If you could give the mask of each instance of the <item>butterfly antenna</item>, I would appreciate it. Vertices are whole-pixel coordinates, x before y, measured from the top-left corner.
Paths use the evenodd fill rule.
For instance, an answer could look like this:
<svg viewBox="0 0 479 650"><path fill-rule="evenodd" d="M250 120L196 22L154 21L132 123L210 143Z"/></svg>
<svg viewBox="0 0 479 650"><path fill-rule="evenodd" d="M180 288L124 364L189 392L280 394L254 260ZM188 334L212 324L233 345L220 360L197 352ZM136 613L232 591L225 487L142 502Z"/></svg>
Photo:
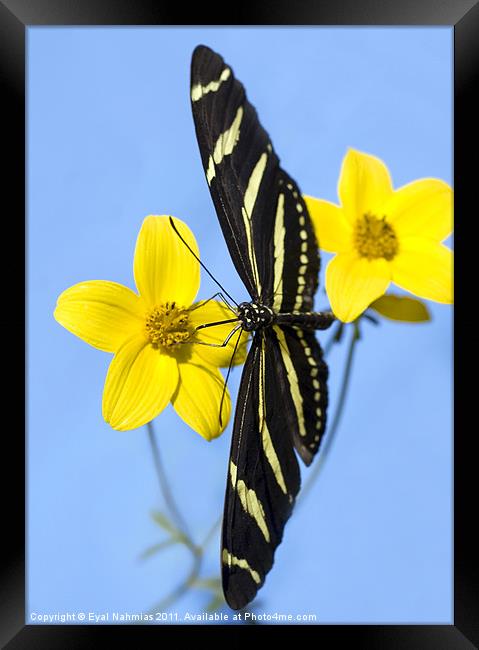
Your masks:
<svg viewBox="0 0 479 650"><path fill-rule="evenodd" d="M237 338L229 364L227 373L224 385L220 403L219 415L219 419L220 427L224 426L223 425L222 418L222 411L227 385L232 367L234 358L237 351L240 340L243 332L241 327L238 338Z"/></svg>
<svg viewBox="0 0 479 650"><path fill-rule="evenodd" d="M183 243L192 254L209 276L228 297L237 307L239 305L226 290L212 274L192 249L179 232L176 226L172 217L169 217L170 224L174 231Z"/></svg>

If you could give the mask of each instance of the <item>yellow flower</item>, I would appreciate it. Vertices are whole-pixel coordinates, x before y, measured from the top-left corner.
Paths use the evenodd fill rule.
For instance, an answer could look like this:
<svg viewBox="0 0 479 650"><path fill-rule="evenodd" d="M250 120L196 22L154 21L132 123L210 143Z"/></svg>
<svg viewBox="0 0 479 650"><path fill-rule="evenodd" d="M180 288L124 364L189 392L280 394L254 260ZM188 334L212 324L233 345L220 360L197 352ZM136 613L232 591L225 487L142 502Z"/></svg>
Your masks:
<svg viewBox="0 0 479 650"><path fill-rule="evenodd" d="M219 436L227 424L231 409L230 396L226 393L222 411L222 427L219 422L220 401L225 383L218 367L228 365L236 335L226 347L208 347L197 342L222 343L232 329L232 324L217 326L194 332L197 325L233 318L233 314L222 304L214 300L194 303L199 287L201 266L173 231L167 216L148 216L143 223L137 240L134 258L134 278L139 295L121 284L105 281L87 281L75 285L60 294L54 316L62 326L94 347L115 354L107 373L103 396L103 418L116 430L128 430L141 426L155 418L171 401L178 415L190 426L208 440ZM180 219L175 219L175 224L190 247L199 256L196 240L190 230ZM244 362L246 339L245 335L235 357L235 363Z"/></svg>
<svg viewBox="0 0 479 650"><path fill-rule="evenodd" d="M352 322L376 299L385 293L391 281L400 287L420 297L442 303L452 303L452 276L453 258L452 251L441 243L452 233L452 189L444 182L437 179L420 179L394 190L388 169L381 159L349 148L343 162L338 185L338 193L341 206L306 195L305 199L322 249L336 254L326 268L326 289L333 311L339 319L345 322Z"/></svg>

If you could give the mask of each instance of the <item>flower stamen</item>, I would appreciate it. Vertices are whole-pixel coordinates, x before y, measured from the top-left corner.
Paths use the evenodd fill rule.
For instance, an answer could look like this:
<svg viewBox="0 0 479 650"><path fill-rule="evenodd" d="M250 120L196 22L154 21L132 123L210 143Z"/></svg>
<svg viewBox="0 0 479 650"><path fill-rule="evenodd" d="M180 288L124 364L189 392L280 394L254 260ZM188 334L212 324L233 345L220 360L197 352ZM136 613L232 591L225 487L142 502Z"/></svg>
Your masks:
<svg viewBox="0 0 479 650"><path fill-rule="evenodd" d="M147 337L153 348L166 347L188 342L194 333L194 329L188 324L188 310L182 307L178 307L175 302L168 302L164 304L157 306L147 315L145 328Z"/></svg>
<svg viewBox="0 0 479 650"><path fill-rule="evenodd" d="M397 254L399 247L397 236L392 226L386 220L386 215L381 218L369 213L366 213L356 221L353 238L355 247L361 257L364 257L370 260L381 258L391 261Z"/></svg>

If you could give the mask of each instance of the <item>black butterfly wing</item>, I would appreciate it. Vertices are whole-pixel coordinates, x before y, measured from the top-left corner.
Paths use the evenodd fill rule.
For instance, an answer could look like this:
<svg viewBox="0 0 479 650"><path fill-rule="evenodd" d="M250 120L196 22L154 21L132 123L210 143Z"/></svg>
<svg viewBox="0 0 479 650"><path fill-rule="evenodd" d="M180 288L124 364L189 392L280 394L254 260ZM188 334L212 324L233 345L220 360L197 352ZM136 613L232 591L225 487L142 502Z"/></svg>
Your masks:
<svg viewBox="0 0 479 650"><path fill-rule="evenodd" d="M318 246L312 223L307 208L297 184L282 168L279 173L277 206L275 220L273 253L274 265L273 296L271 303L275 313L308 312L313 310L314 296L318 286L320 263Z"/></svg>
<svg viewBox="0 0 479 650"><path fill-rule="evenodd" d="M327 398L326 385L327 370L314 334L288 327L278 326L255 334L243 372L236 410L223 518L222 557L223 590L228 604L238 610L253 599L273 564L275 550L281 541L285 525L292 511L300 485L299 467L294 447L306 464L310 463L319 446L324 429ZM318 282L319 262L318 246L308 212L297 184L280 166L268 135L259 122L255 109L248 101L243 87L220 56L204 46L198 46L193 55L191 70L191 99L196 132L205 173L218 216L232 259L252 298L272 307L276 313L311 312Z"/></svg>
<svg viewBox="0 0 479 650"><path fill-rule="evenodd" d="M328 376L328 368L323 359L322 350L313 332L294 327L274 326L274 332L280 352L283 366L282 370L279 374L279 379L282 384L282 392L287 394L291 399L293 408L286 410L289 417L289 428L295 448L305 464L310 465L320 446L325 429L328 400L327 380Z"/></svg>
<svg viewBox="0 0 479 650"><path fill-rule="evenodd" d="M299 467L288 424L294 421L293 405L284 380L284 368L279 345L271 329L255 335L243 372L235 417L224 509L222 540L222 566L223 590L228 604L234 609L240 609L253 599L273 564L275 550L281 541L285 525L292 511L300 485Z"/></svg>
<svg viewBox="0 0 479 650"><path fill-rule="evenodd" d="M221 56L204 46L198 46L193 53L191 68L191 101L196 133L203 165L213 201L233 262L249 293L255 301L263 300L273 292L272 266L271 262L280 173L279 162L268 135L259 122L256 111L247 99L243 85L236 79L230 67L226 65Z"/></svg>
<svg viewBox="0 0 479 650"><path fill-rule="evenodd" d="M193 53L191 69L191 98L193 115L203 166L221 226L232 258L238 272L253 299L273 306L277 312L308 311L312 309L318 282L319 266L318 246L307 208L296 182L281 168L268 134L260 124L256 111L248 100L244 89L222 57L205 46L198 46Z"/></svg>

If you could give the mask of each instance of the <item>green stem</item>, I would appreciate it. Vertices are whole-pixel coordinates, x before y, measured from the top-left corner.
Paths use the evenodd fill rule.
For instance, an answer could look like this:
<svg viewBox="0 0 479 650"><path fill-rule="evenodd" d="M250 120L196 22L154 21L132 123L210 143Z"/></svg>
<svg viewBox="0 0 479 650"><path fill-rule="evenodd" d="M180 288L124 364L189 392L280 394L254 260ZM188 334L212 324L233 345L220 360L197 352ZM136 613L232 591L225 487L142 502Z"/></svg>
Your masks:
<svg viewBox="0 0 479 650"><path fill-rule="evenodd" d="M301 500L303 500L311 488L326 461L332 447L338 427L344 408L345 401L350 380L356 344L360 337L358 322L356 320L353 324L354 328L352 337L349 346L340 391L336 408L333 419L322 448L321 454L306 483L301 493Z"/></svg>
<svg viewBox="0 0 479 650"><path fill-rule="evenodd" d="M161 492L166 506L172 519L173 519L180 532L184 535L187 547L192 554L193 562L191 570L187 578L181 583L151 611L164 611L180 598L191 586L199 576L201 568L203 556L203 549L196 545L188 530L188 528L170 489L162 461L153 426L151 422L147 424L148 435Z"/></svg>
<svg viewBox="0 0 479 650"><path fill-rule="evenodd" d="M188 530L188 527L178 508L168 484L168 482L155 436L153 425L150 421L147 425L148 435L161 492L166 506L172 518L175 522L178 528L191 543L192 547L195 547Z"/></svg>

